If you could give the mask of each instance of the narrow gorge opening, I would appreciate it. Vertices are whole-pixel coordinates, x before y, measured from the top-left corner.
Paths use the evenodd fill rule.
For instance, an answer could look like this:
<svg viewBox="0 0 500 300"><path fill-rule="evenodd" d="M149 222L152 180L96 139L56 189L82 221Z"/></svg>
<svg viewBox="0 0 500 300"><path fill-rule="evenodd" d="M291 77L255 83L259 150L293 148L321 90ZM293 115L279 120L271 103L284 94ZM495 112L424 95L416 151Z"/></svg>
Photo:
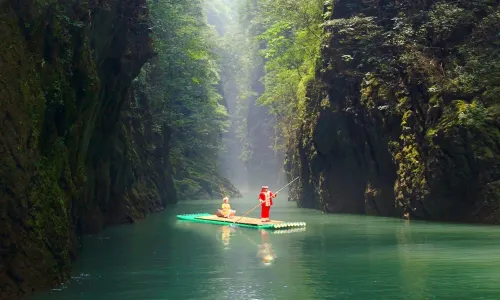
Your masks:
<svg viewBox="0 0 500 300"><path fill-rule="evenodd" d="M98 233L106 226L134 222L152 213L168 210L181 201L232 198L257 194L263 184L276 189L299 177L287 190L288 199L301 208L311 208L330 213L346 213L441 221L495 224L500 223L500 113L498 97L500 74L500 56L497 33L500 29L500 9L497 1L441 0L423 1L303 0L174 0L100 1L0 0L0 292L0 299L14 299L67 281L82 235Z"/></svg>

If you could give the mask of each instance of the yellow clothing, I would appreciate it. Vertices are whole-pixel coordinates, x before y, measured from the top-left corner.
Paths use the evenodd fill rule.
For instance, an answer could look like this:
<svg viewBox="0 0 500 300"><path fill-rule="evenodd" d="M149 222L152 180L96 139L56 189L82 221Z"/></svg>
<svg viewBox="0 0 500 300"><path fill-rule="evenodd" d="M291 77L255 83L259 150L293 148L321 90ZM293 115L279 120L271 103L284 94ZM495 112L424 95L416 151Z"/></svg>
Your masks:
<svg viewBox="0 0 500 300"><path fill-rule="evenodd" d="M223 242L226 246L229 245L231 232L229 227L223 227L222 232L222 240Z"/></svg>
<svg viewBox="0 0 500 300"><path fill-rule="evenodd" d="M228 215L227 214L230 210L231 208L229 204L227 203L223 203L222 206L222 212L224 215Z"/></svg>

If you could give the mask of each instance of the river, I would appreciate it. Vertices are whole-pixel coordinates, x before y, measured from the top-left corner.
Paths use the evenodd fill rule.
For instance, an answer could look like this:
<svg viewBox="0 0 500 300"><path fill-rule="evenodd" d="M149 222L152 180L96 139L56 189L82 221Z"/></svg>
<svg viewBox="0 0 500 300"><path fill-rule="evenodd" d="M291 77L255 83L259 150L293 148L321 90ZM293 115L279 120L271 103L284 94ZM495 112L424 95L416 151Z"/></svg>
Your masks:
<svg viewBox="0 0 500 300"><path fill-rule="evenodd" d="M74 267L73 279L60 288L39 294L29 299L38 300L61 299L116 300L262 299L266 300L279 299L287 300L326 299L381 300L400 299L500 299L500 227L444 224L352 215L327 215L315 210L297 209L294 203L278 198L271 211L271 219L308 222L305 231L266 233L253 229L237 229L225 226L181 222L175 219L176 214L203 212L212 212L222 204L220 200L183 202L163 213L152 215L136 224L110 227L99 234L82 238L84 247ZM231 199L232 207L241 212L254 207L255 198ZM257 210L249 215L258 217Z"/></svg>

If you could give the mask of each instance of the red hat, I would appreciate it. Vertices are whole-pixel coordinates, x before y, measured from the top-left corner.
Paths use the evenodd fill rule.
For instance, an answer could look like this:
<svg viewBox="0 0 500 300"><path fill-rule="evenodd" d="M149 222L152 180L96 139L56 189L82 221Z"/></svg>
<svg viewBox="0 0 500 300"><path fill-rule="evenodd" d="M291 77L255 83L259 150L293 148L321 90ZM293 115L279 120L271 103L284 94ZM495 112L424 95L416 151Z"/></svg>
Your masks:
<svg viewBox="0 0 500 300"><path fill-rule="evenodd" d="M268 189L268 186L262 186L262 189Z"/></svg>

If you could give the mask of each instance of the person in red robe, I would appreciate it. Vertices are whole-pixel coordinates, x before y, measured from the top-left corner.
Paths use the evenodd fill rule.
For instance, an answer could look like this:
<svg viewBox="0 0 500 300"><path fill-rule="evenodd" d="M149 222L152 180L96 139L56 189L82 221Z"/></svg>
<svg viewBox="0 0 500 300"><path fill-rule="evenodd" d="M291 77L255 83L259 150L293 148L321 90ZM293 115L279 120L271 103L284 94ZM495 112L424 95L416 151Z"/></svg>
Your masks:
<svg viewBox="0 0 500 300"><path fill-rule="evenodd" d="M273 204L273 200L271 200L277 196L277 195L268 190L268 186L262 186L262 188L259 196L259 200L261 204L261 221L264 222L269 222L270 220L270 209Z"/></svg>

